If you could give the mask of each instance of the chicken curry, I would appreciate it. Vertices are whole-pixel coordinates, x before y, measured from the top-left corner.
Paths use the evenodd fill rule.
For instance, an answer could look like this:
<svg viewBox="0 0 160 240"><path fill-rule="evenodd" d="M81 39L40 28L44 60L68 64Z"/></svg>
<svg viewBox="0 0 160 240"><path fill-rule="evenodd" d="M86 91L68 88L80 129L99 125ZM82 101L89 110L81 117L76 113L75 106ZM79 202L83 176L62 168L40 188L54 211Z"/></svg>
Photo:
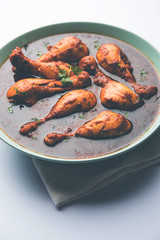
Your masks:
<svg viewBox="0 0 160 240"><path fill-rule="evenodd" d="M39 40L26 45L21 49L18 47L11 52L9 59L0 67L0 94L1 98L0 109L3 117L0 121L0 127L9 137L19 144L35 152L45 155L52 156L58 158L87 158L101 156L118 150L130 144L146 132L154 122L159 112L159 102L160 80L157 71L151 62L139 51L125 42L106 36L96 34L78 33L62 34L56 35Z"/></svg>

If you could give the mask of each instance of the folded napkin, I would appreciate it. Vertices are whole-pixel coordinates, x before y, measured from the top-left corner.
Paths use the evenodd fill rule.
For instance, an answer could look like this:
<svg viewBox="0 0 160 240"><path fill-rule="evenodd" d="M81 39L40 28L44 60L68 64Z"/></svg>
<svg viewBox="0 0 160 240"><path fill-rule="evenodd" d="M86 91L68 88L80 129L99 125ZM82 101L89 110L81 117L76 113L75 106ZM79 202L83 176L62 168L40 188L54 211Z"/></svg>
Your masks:
<svg viewBox="0 0 160 240"><path fill-rule="evenodd" d="M77 199L90 194L110 184L126 174L141 170L142 169L149 166L160 162L160 129L145 142L129 152L114 158L109 159L94 163L76 164L66 164L54 163L41 160L37 159L33 159L34 164L43 182L55 205L58 207Z"/></svg>

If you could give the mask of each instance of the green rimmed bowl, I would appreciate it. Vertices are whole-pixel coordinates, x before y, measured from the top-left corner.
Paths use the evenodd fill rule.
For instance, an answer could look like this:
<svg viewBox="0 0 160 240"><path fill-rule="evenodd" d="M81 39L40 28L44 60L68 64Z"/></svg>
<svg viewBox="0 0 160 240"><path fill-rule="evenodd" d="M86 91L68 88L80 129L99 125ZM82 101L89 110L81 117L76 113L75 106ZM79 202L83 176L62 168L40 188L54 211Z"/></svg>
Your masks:
<svg viewBox="0 0 160 240"><path fill-rule="evenodd" d="M65 33L72 33L76 32L89 33L94 33L107 36L118 39L131 45L141 51L153 64L160 74L160 55L157 50L144 40L136 35L125 30L115 27L103 24L96 23L80 22L73 22L71 23L65 23L52 25L40 28L27 33L20 36L13 40L2 48L0 51L0 64L1 66L9 56L12 50L17 46L22 47L26 44L33 42L40 39L54 35ZM103 160L109 158L117 156L130 150L137 146L143 142L155 132L158 128L160 124L160 113L156 118L150 129L148 131L133 142L125 147L116 151L112 152L102 156L85 158L81 159L58 158L40 154L22 146L14 141L4 132L0 129L0 138L13 147L25 153L30 155L44 160L60 162L71 163L83 163Z"/></svg>

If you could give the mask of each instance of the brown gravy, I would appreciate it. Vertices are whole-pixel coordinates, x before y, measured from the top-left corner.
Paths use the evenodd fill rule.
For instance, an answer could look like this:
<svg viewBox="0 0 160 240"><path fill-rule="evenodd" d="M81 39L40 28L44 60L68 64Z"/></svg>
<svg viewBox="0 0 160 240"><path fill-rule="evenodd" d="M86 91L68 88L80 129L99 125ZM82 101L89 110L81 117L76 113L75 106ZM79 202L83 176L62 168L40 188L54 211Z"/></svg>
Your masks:
<svg viewBox="0 0 160 240"><path fill-rule="evenodd" d="M94 84L86 89L93 92L97 97L97 107L84 115L84 119L80 112L64 118L50 120L40 127L33 134L32 138L21 136L19 133L20 126L35 117L39 119L46 115L62 94L56 94L55 96L41 100L32 107L23 106L21 109L19 105L11 107L11 106L6 96L7 91L14 81L11 63L8 59L0 68L0 113L1 111L0 127L7 135L17 143L35 152L45 155L52 156L58 158L77 158L77 159L94 157L104 155L118 150L130 144L146 132L154 121L159 112L160 79L156 70L152 63L139 51L125 42L109 37L96 34L79 33L69 34L61 34L41 39L29 44L27 50L22 49L25 55L32 59L36 60L39 58L38 54L47 52L46 45L53 45L63 38L68 35L74 35L80 38L88 47L91 55L95 57L97 50L96 48L103 43L115 43L122 49L127 56L134 70L133 73L137 83L148 85L155 85L158 89L158 94L153 97L149 100L145 100L145 104L140 108L134 111L130 111L126 112L118 110L111 110L113 111L122 114L133 123L133 129L129 134L114 139L98 140L92 140L81 138L73 137L53 147L48 147L44 144L43 140L47 133L53 132L62 133L67 129L71 127L73 131L83 124L96 116L101 112L107 109L102 106L100 100L100 94L101 88ZM104 69L100 68L107 75L131 88L129 84L120 78L105 71ZM147 76L140 76L140 72L143 68L148 74Z"/></svg>

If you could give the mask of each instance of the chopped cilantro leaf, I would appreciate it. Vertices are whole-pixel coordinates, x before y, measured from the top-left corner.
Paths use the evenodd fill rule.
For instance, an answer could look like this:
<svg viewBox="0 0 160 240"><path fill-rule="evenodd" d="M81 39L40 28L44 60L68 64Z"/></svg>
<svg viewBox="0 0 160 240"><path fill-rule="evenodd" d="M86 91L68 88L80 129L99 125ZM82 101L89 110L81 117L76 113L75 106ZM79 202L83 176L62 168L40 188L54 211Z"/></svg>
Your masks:
<svg viewBox="0 0 160 240"><path fill-rule="evenodd" d="M9 113L13 113L14 111L13 112L13 107L16 105L12 104L11 106L7 108L7 110Z"/></svg>
<svg viewBox="0 0 160 240"><path fill-rule="evenodd" d="M37 54L38 58L39 57L44 54L43 53L42 51L38 51Z"/></svg>
<svg viewBox="0 0 160 240"><path fill-rule="evenodd" d="M123 113L125 117L128 117L129 115L127 111L119 111Z"/></svg>
<svg viewBox="0 0 160 240"><path fill-rule="evenodd" d="M35 117L36 118L31 118L31 121L39 121L39 119Z"/></svg>
<svg viewBox="0 0 160 240"><path fill-rule="evenodd" d="M33 140L37 140L39 139L35 136L32 136L31 139Z"/></svg>
<svg viewBox="0 0 160 240"><path fill-rule="evenodd" d="M82 113L79 115L79 119L80 118L84 119L85 118L84 113Z"/></svg>
<svg viewBox="0 0 160 240"><path fill-rule="evenodd" d="M97 111L97 108L95 108L90 111L93 112Z"/></svg>
<svg viewBox="0 0 160 240"><path fill-rule="evenodd" d="M100 45L99 44L95 44L94 47L97 51L100 47Z"/></svg>
<svg viewBox="0 0 160 240"><path fill-rule="evenodd" d="M43 44L46 49L47 47L47 46L51 43L44 41L43 40Z"/></svg>
<svg viewBox="0 0 160 240"><path fill-rule="evenodd" d="M73 65L72 70L74 73L74 74L78 76L82 71L78 66L74 66Z"/></svg>
<svg viewBox="0 0 160 240"><path fill-rule="evenodd" d="M16 90L16 97L20 92L18 89L18 88L15 87L14 89Z"/></svg>
<svg viewBox="0 0 160 240"><path fill-rule="evenodd" d="M144 69L142 69L141 68L140 73L139 75L145 77L148 75L148 72L144 71Z"/></svg>
<svg viewBox="0 0 160 240"><path fill-rule="evenodd" d="M145 132L148 132L150 128L148 127L146 127Z"/></svg>
<svg viewBox="0 0 160 240"><path fill-rule="evenodd" d="M143 82L147 80L148 79L141 78L140 81Z"/></svg>
<svg viewBox="0 0 160 240"><path fill-rule="evenodd" d="M66 74L68 74L66 70L59 68L60 74L59 72L58 76L60 79L68 77L68 75Z"/></svg>
<svg viewBox="0 0 160 240"><path fill-rule="evenodd" d="M72 80L68 77L64 78L63 79L62 77L61 82L63 85L64 86L68 86L73 84Z"/></svg>

